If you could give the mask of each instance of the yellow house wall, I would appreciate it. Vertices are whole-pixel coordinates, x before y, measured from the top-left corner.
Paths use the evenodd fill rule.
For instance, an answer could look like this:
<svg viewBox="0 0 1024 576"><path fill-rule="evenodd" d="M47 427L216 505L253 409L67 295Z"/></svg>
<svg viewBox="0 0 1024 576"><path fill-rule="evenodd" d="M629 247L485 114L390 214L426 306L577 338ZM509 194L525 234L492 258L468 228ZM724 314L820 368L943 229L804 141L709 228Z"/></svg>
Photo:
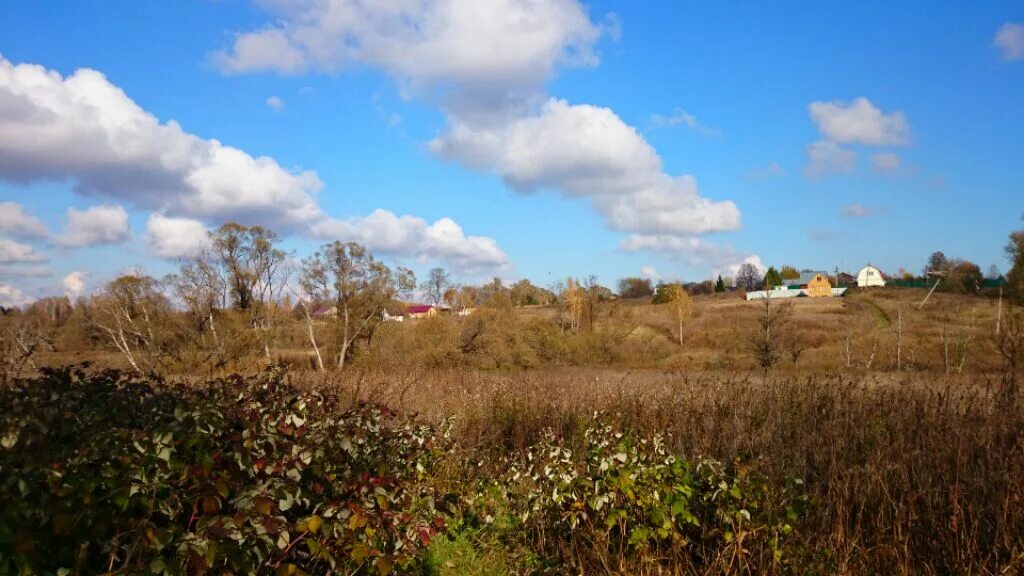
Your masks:
<svg viewBox="0 0 1024 576"><path fill-rule="evenodd" d="M831 285L827 278L819 275L807 284L807 295L810 297L827 297L831 296Z"/></svg>

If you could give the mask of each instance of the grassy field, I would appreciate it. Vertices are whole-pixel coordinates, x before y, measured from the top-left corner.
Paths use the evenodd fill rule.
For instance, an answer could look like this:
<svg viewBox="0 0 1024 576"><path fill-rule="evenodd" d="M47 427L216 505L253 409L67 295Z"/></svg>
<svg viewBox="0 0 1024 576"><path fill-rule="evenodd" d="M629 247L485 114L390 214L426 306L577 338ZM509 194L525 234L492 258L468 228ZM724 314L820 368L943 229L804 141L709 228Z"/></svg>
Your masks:
<svg viewBox="0 0 1024 576"><path fill-rule="evenodd" d="M244 375L201 374L181 368L145 378L104 369L125 367L121 357L109 350L62 347L42 358L53 365L92 360L81 372L53 372L0 389L0 497L16 502L0 519L0 573L205 573L209 572L482 575L515 574L1016 574L1024 572L1024 405L1016 391L1020 375L1008 369L996 347L997 300L935 293L922 308L924 290L869 290L834 299L797 299L786 305L772 333L788 346L770 371L757 365L750 344L762 328L765 306L731 294L696 297L680 343L667 307L631 299L602 304L588 328L575 333L562 328L557 308L500 308L469 317L386 324L346 370L314 371L300 333L283 326L269 355L249 359ZM47 543L47 553L25 541Z"/></svg>

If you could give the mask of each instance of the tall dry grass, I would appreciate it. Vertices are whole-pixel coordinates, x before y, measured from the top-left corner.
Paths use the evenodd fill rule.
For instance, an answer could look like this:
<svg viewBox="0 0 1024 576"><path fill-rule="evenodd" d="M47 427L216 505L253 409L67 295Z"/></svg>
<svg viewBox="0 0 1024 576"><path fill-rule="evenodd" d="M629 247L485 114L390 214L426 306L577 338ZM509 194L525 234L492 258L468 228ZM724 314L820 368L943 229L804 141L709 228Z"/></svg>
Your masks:
<svg viewBox="0 0 1024 576"><path fill-rule="evenodd" d="M548 429L570 444L582 442L581 428L595 410L606 411L616 424L646 433L668 434L673 451L685 457L707 456L726 462L749 462L772 479L803 478L814 505L796 529L806 555L804 573L869 574L1024 574L1024 408L1019 402L1008 404L998 393L1001 383L997 378L871 375L836 376L814 375L763 379L760 375L566 369L540 372L484 373L477 371L369 371L324 381L322 376L305 377L308 385L335 387L354 398L370 398L418 412L431 419L454 417L457 450L450 456L460 462L496 462L500 456L535 444ZM456 465L439 482L464 482L469 471ZM774 571L771 566L755 566L747 572Z"/></svg>

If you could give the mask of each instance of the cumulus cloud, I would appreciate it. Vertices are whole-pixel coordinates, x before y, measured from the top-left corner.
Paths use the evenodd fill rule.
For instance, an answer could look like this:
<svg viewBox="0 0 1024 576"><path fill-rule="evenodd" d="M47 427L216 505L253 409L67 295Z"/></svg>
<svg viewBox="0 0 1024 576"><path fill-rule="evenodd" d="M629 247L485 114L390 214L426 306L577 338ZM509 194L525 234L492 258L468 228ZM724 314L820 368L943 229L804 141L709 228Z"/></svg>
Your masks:
<svg viewBox="0 0 1024 576"><path fill-rule="evenodd" d="M862 144L872 146L904 146L910 142L910 127L903 113L898 111L886 115L866 98L860 96L849 103L841 101L825 102L821 101L810 103L809 108L810 116L823 136L834 142L842 144Z"/></svg>
<svg viewBox="0 0 1024 576"><path fill-rule="evenodd" d="M86 286L86 282L85 278L86 274L84 271L73 271L63 278L61 285L65 295L71 300L75 300L84 293Z"/></svg>
<svg viewBox="0 0 1024 576"><path fill-rule="evenodd" d="M21 290L7 284L0 284L0 306L7 308L22 306L31 303L33 299L24 294Z"/></svg>
<svg viewBox="0 0 1024 576"><path fill-rule="evenodd" d="M708 126L700 122L697 117L681 108L676 108L674 112L669 115L655 114L651 115L651 123L656 126L664 127L685 126L701 134L709 136L722 136L722 132L717 128Z"/></svg>
<svg viewBox="0 0 1024 576"><path fill-rule="evenodd" d="M902 158L897 154L888 152L877 153L872 156L872 166L874 171L881 174L888 173L895 173L900 171L902 164Z"/></svg>
<svg viewBox="0 0 1024 576"><path fill-rule="evenodd" d="M77 194L121 200L128 205L157 213L147 224L148 239L155 254L168 258L181 257L196 248L202 223L233 221L266 225L287 232L308 233L314 226L322 228L332 222L315 201L322 184L315 172L286 170L270 157L255 157L239 149L187 133L174 121L163 123L144 110L96 70L81 69L66 78L44 67L28 64L14 64L0 57L0 179L21 183L43 180L73 179ZM127 214L119 205L84 212L68 211L68 230L56 239L57 245L70 246L119 242L128 237ZM505 259L491 239L463 236L461 246L450 221L435 223L434 249L426 251L418 248L406 255L444 252L454 258L471 261L490 245ZM266 66L287 70L303 68L313 51L296 57L284 49L261 55ZM256 49L240 36L236 45L239 59L252 64ZM8 243L0 247L19 258L41 258L24 245L16 251ZM41 232L21 218L18 230ZM13 214L13 208L5 207L0 215ZM267 39L259 33L257 43ZM465 29L473 23L460 22ZM283 38L285 49L291 40ZM175 236L187 232L194 236Z"/></svg>
<svg viewBox="0 0 1024 576"><path fill-rule="evenodd" d="M276 112L280 112L284 110L286 106L285 101L281 98L277 96L271 96L266 99L266 105L272 110Z"/></svg>
<svg viewBox="0 0 1024 576"><path fill-rule="evenodd" d="M254 157L239 149L187 133L174 121L163 123L141 108L100 72L82 68L66 78L37 64L13 64L0 56L0 179L21 183L72 178L78 194L116 199L144 209L158 210L168 214L200 218L237 219L271 225L305 224L323 216L313 197L323 184L315 173L288 171L269 157Z"/></svg>
<svg viewBox="0 0 1024 576"><path fill-rule="evenodd" d="M65 231L55 239L55 245L63 247L78 247L113 244L117 244L129 239L130 233L127 213L123 207L111 205L101 205L82 210L71 207L67 211L67 223Z"/></svg>
<svg viewBox="0 0 1024 576"><path fill-rule="evenodd" d="M214 62L227 73L269 70L287 74L309 70L328 71L361 66L378 67L398 79L408 93L438 92L449 107L459 107L463 115L473 112L488 116L521 103L520 99L541 85L550 75L556 65L591 66L599 62L593 47L602 35L602 26L592 23L585 8L576 0L414 0L398 3L367 2L356 0L263 0L259 3L276 17L276 24L237 35L232 46L213 55Z"/></svg>
<svg viewBox="0 0 1024 576"><path fill-rule="evenodd" d="M52 276L53 272L47 265L0 265L0 278L36 278Z"/></svg>
<svg viewBox="0 0 1024 576"><path fill-rule="evenodd" d="M493 239L479 236L466 236L460 226L449 218L442 218L430 224L421 218L406 215L400 216L388 211L379 209L365 217L326 220L314 225L312 232L314 236L326 240L354 241L364 245L376 253L399 256L410 256L423 261L434 260L444 262L461 273L474 273L504 268L509 264L508 258Z"/></svg>
<svg viewBox="0 0 1024 576"><path fill-rule="evenodd" d="M635 234L628 237L620 243L620 249L627 252L660 252L691 267L710 270L714 276L720 273L724 276L733 276L743 263L754 263L763 274L766 270L758 255L739 251L728 245L720 245L695 237L682 237L674 235L643 235Z"/></svg>
<svg viewBox="0 0 1024 576"><path fill-rule="evenodd" d="M35 263L49 261L48 257L36 251L32 246L9 239L0 237L0 263L10 264L11 263Z"/></svg>
<svg viewBox="0 0 1024 576"><path fill-rule="evenodd" d="M555 190L568 197L587 198L612 229L632 232L690 234L730 230L739 228L740 212L732 201L716 202L700 196L694 179L689 176L672 177L662 172L660 156L633 127L625 124L611 109L589 105L570 105L566 101L552 98L545 103L539 114L524 117L504 125L487 127L458 122L429 144L430 149L442 157L460 162L470 168L495 172L512 188L524 193L545 189Z"/></svg>
<svg viewBox="0 0 1024 576"><path fill-rule="evenodd" d="M1005 22L997 31L993 43L1000 51L1004 60L1019 60L1024 59L1024 24L1009 22Z"/></svg>
<svg viewBox="0 0 1024 576"><path fill-rule="evenodd" d="M21 205L13 202L0 202L0 234L4 234L18 238L29 239L38 239L47 237L49 233L44 223L36 217L26 213Z"/></svg>
<svg viewBox="0 0 1024 576"><path fill-rule="evenodd" d="M158 213L154 213L147 219L146 236L152 253L161 258L170 259L187 258L196 256L209 246L209 238L206 226L200 221L187 218L176 218L168 217Z"/></svg>
<svg viewBox="0 0 1024 576"><path fill-rule="evenodd" d="M853 171L856 165L858 155L854 151L841 147L833 141L822 140L811 143L806 147L809 161L804 171L805 175L812 178L821 178L830 173L848 173Z"/></svg>
<svg viewBox="0 0 1024 576"><path fill-rule="evenodd" d="M844 216L854 218L863 218L874 215L875 211L860 204L851 204L843 207L841 211Z"/></svg>
<svg viewBox="0 0 1024 576"><path fill-rule="evenodd" d="M397 4L361 2L353 0L309 0L297 3L278 0L261 2L278 19L270 26L237 36L233 46L214 55L224 72L267 70L290 73L306 70L332 70L371 65L394 77L403 94L440 102L449 126L428 145L435 154L473 170L493 172L522 194L548 188L570 198L586 198L612 229L653 234L695 234L739 228L739 209L730 201L714 201L699 195L694 178L663 173L659 156L637 131L608 108L572 104L545 95L544 85L558 67L597 65L596 45L604 34L615 38L621 25L615 16L595 24L578 0L414 0ZM688 116L665 121L687 123Z"/></svg>

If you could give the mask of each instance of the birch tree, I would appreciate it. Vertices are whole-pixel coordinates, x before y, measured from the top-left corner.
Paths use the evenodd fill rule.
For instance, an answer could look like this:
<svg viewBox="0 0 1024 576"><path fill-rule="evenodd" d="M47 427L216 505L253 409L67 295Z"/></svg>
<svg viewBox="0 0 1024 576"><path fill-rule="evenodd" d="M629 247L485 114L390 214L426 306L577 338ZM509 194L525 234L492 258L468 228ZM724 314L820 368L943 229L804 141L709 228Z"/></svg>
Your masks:
<svg viewBox="0 0 1024 576"><path fill-rule="evenodd" d="M678 327L677 331L678 341L681 347L683 344L683 329L685 321L692 315L692 302L689 295L681 284L677 283L673 283L662 288L666 291L666 299L673 318L676 322Z"/></svg>
<svg viewBox="0 0 1024 576"><path fill-rule="evenodd" d="M343 369L355 350L355 343L361 339L369 340L382 320L385 306L399 297L408 295L415 287L415 277L410 270L402 268L392 270L382 263L375 260L373 256L365 247L353 242L344 243L338 241L324 245L313 255L303 261L300 282L309 296L334 305L333 321L335 334L335 345L334 356L338 367Z"/></svg>
<svg viewBox="0 0 1024 576"><path fill-rule="evenodd" d="M168 345L173 337L169 324L172 312L170 302L164 294L158 281L152 277L128 273L108 283L102 291L91 299L86 311L86 322L95 333L108 341L125 359L136 373L154 372L169 352Z"/></svg>

